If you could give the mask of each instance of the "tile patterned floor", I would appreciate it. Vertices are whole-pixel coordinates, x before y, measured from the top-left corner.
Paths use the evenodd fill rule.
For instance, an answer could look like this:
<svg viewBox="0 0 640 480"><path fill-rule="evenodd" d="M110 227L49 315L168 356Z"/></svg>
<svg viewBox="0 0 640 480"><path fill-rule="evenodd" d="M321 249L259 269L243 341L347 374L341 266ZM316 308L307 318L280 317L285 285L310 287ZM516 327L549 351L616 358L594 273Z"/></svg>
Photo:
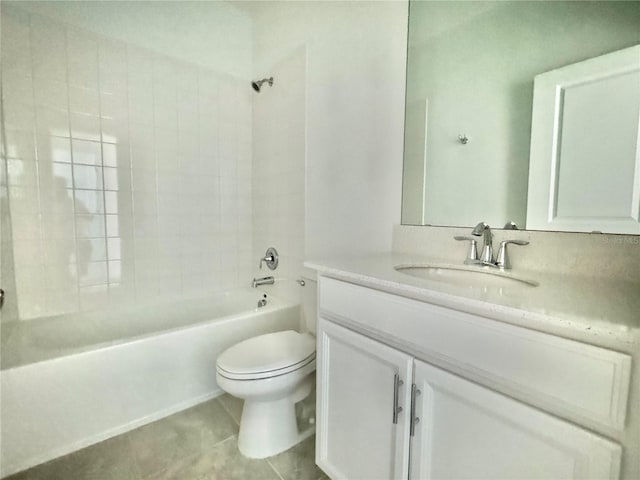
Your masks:
<svg viewBox="0 0 640 480"><path fill-rule="evenodd" d="M217 398L129 432L9 477L4 480L233 480L329 480L315 464L315 440L313 436L281 454L262 460L250 460L241 456L237 448L238 425L242 408L242 401L226 394ZM305 422L305 402L301 402L297 407L299 422Z"/></svg>

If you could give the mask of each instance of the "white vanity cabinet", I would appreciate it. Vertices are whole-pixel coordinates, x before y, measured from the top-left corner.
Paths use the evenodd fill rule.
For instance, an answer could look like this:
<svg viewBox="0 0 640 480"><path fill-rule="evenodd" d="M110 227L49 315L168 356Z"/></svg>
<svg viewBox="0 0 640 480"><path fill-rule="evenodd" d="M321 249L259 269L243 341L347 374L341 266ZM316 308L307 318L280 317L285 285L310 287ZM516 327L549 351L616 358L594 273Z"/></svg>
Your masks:
<svg viewBox="0 0 640 480"><path fill-rule="evenodd" d="M460 320L468 321L468 315L412 300L323 277L319 281L317 442L316 462L333 480L414 479L614 479L619 477L622 451L619 444L583 427L608 424L608 431L624 428L631 359L627 355L567 340L478 317L473 319L487 322L487 330L498 336L502 327L514 335L510 346L484 341L493 356L502 357L501 365L482 358L487 351L476 344L484 338L474 338L473 323L457 325L471 328L470 335L463 339L468 354L456 366L456 344L448 336ZM581 402L582 410L574 404L589 391L582 391L573 396L556 382L556 375L570 384L585 385L579 377L584 375L591 388L604 388L609 404ZM544 358L534 358L540 345L553 355L566 352L565 364L549 372ZM529 392L512 379L509 366L515 364L528 386ZM420 332L407 327L413 316L427 328ZM578 410L573 416L564 412ZM598 411L601 406L609 415ZM445 310L453 316L444 317Z"/></svg>
<svg viewBox="0 0 640 480"><path fill-rule="evenodd" d="M525 478L542 479L609 479L618 477L621 447L577 426L421 361L416 360L414 383L420 394L415 396L415 419L419 419L412 440L411 479L484 479L488 480Z"/></svg>
<svg viewBox="0 0 640 480"><path fill-rule="evenodd" d="M386 478L408 478L409 438L405 433L408 427L409 386L411 385L413 357L371 339L328 322L323 322L320 340L322 346L318 352L318 364L322 363L321 402L323 409L319 417L322 433L317 439L318 457L321 467L334 478L363 479Z"/></svg>

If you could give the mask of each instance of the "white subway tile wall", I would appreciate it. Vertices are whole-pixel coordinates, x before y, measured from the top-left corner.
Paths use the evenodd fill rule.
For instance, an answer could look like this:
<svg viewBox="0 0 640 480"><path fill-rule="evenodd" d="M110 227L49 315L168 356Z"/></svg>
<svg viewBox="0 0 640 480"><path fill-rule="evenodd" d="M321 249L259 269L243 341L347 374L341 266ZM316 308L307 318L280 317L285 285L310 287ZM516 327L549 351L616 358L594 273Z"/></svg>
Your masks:
<svg viewBox="0 0 640 480"><path fill-rule="evenodd" d="M305 253L305 165L306 151L305 146L306 116L306 51L301 47L276 65L267 75L274 75L274 86L263 85L260 94L255 94L254 107L254 149L253 182L246 182L242 178L237 184L241 197L236 207L240 218L252 209L245 202L249 193L253 191L253 236L254 254L252 259L259 259L271 245L280 252L280 263L275 276L287 278L298 278L302 272ZM253 269L258 266L254 261Z"/></svg>
<svg viewBox="0 0 640 480"><path fill-rule="evenodd" d="M26 319L117 306L136 301L185 297L249 285L252 274L252 91L243 80L77 29L11 6L2 8L3 99L14 253L20 319Z"/></svg>

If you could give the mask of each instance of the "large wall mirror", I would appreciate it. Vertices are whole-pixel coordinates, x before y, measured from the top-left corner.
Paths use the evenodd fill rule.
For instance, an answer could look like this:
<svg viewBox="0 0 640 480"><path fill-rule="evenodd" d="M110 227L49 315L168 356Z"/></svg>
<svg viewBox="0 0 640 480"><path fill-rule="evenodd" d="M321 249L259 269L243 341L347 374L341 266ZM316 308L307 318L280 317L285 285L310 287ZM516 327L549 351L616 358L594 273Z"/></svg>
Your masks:
<svg viewBox="0 0 640 480"><path fill-rule="evenodd" d="M521 229L557 230L640 234L640 151L638 138L640 115L640 1L418 1L410 0L402 216L402 224L415 225L472 226L482 220L498 228L512 221Z"/></svg>

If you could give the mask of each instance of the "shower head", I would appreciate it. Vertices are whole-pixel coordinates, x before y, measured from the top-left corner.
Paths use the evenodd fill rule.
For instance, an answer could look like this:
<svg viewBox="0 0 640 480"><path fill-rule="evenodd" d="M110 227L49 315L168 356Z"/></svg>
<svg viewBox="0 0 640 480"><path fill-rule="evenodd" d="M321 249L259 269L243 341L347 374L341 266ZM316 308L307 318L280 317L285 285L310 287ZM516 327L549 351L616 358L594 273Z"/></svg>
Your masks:
<svg viewBox="0 0 640 480"><path fill-rule="evenodd" d="M259 93L262 85L266 82L271 86L273 85L273 77L269 77L271 78L265 78L261 80L252 82L251 84L253 89L257 92Z"/></svg>

